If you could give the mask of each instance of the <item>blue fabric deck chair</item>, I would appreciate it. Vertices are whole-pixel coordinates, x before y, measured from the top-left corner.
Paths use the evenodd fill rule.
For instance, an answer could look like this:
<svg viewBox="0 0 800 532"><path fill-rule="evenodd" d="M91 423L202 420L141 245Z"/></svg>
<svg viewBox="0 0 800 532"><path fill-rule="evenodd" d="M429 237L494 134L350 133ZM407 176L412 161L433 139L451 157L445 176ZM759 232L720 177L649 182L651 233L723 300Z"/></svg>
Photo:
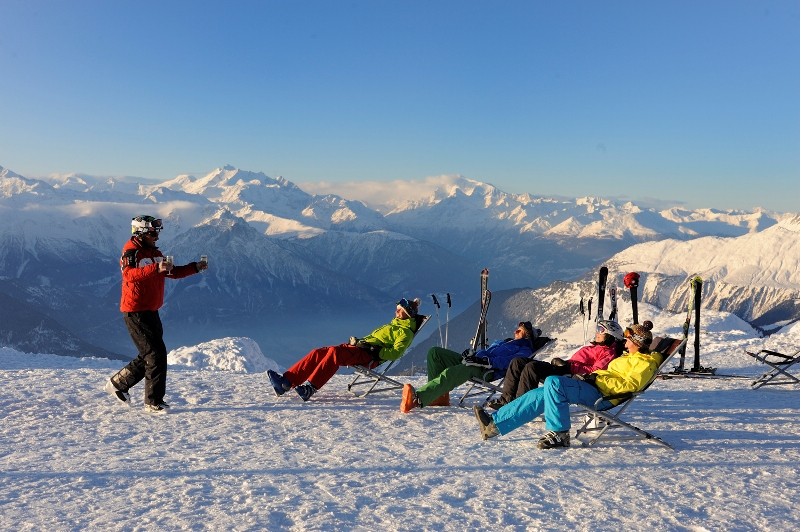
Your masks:
<svg viewBox="0 0 800 532"><path fill-rule="evenodd" d="M679 340L666 337L655 337L651 343L651 351L660 353L663 358L659 368L645 386L640 391L602 397L593 405L578 405L582 408L577 414L584 414L582 425L578 428L575 439L585 446L591 446L602 440L603 442L640 440L654 443L675 450L672 446L660 438L621 419L623 414L637 398L644 394L656 379L674 354L678 352L687 340ZM606 409L598 410L598 405L605 400L620 400L619 403Z"/></svg>
<svg viewBox="0 0 800 532"><path fill-rule="evenodd" d="M354 378L346 389L358 397L365 397L371 393L376 393L389 391L403 388L404 384L389 377L387 374L398 360L386 361L376 367L372 368L361 365L350 366L354 369ZM428 321L431 316L419 314L415 317L417 326L414 335L415 337ZM368 386L365 392L363 386Z"/></svg>
<svg viewBox="0 0 800 532"><path fill-rule="evenodd" d="M784 354L771 350L762 350L756 353L752 353L746 350L746 354L769 366L771 369L751 383L751 388L756 389L766 385L774 385L795 384L800 383L800 379L787 371L800 361L800 349L791 355Z"/></svg>
<svg viewBox="0 0 800 532"><path fill-rule="evenodd" d="M483 397L483 399L479 404L480 408L485 408L489 401L497 394L503 392L503 384L504 378L494 379L494 371L488 369L481 378L473 377L467 382L468 388L459 400L458 406L472 408L472 404L466 404L465 400L475 397ZM541 335L534 343L532 353L528 358L533 359L547 345L555 340Z"/></svg>

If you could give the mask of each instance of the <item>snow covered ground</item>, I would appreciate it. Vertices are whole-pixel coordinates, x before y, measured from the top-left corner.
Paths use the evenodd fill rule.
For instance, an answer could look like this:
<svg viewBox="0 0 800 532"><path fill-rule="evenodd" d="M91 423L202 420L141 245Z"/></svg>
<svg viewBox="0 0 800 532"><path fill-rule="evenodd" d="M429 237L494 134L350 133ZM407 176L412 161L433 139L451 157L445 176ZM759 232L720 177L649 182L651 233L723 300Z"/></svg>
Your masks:
<svg viewBox="0 0 800 532"><path fill-rule="evenodd" d="M0 353L0 530L471 530L798 530L800 519L796 506L800 484L800 386L750 390L750 379L674 379L658 381L628 412L628 419L675 445L676 451L641 443L613 444L595 448L542 451L535 447L544 425L536 422L509 435L483 443L471 411L453 406L399 413L399 392L356 399L346 391L347 377L339 374L307 404L294 395L274 397L261 370L274 364L243 339L225 339L226 350L212 344L172 351L167 398L174 410L167 416L146 416L140 404L128 409L101 390L107 378L120 367L117 361L23 354L4 347ZM756 377L764 371L742 352L766 344L786 350L800 347L800 324L762 341L738 319L712 314L703 334L702 365L718 366L722 372ZM134 399L141 402L141 384L134 389ZM671 335L682 316L668 323ZM420 385L424 376L410 379Z"/></svg>

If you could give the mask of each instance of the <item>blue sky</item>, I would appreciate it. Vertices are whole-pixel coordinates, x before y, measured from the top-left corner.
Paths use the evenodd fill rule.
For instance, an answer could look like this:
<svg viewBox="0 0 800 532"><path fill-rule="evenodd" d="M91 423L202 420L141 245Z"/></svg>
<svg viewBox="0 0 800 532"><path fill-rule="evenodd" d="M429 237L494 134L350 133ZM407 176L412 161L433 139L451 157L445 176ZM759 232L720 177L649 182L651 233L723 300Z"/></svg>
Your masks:
<svg viewBox="0 0 800 532"><path fill-rule="evenodd" d="M509 191L546 195L657 198L694 207L761 208L800 213L800 1L762 2L539 2L489 1L328 2L80 1L0 0L0 165L27 176L73 172L166 179L182 173L202 174L226 164L299 182L412 180L440 174L459 174Z"/></svg>

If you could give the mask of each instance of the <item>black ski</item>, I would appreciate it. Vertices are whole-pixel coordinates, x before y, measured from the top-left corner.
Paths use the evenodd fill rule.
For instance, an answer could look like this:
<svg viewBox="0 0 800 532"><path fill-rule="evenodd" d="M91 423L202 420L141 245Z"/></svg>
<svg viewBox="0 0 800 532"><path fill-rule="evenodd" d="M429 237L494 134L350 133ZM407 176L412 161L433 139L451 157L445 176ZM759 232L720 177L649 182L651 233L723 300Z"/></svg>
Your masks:
<svg viewBox="0 0 800 532"><path fill-rule="evenodd" d="M701 299L702 285L703 281L701 277L697 276L691 280L691 288L694 292L694 309L695 313L694 332L695 333L694 344L695 354L693 367L691 371L697 373L715 373L717 368L705 368L700 365L700 315Z"/></svg>
<svg viewBox="0 0 800 532"><path fill-rule="evenodd" d="M488 269L484 269L480 274L481 283L480 316L477 331L472 343L473 350L484 349L487 347L486 336L486 332L487 328L486 323L486 317L491 299L491 293L488 289L488 279L489 273Z"/></svg>
<svg viewBox="0 0 800 532"><path fill-rule="evenodd" d="M596 322L603 320L603 310L606 287L608 272L608 268L604 266L599 269L598 286L598 302L597 307Z"/></svg>
<svg viewBox="0 0 800 532"><path fill-rule="evenodd" d="M486 290L481 306L479 321L475 337L473 338L472 345L473 352L475 351L486 348L485 332L486 330L486 318L491 300L491 291Z"/></svg>
<svg viewBox="0 0 800 532"><path fill-rule="evenodd" d="M637 272L630 272L624 276L624 286L630 290L631 302L633 318L633 324L638 324L638 288L640 276Z"/></svg>
<svg viewBox="0 0 800 532"><path fill-rule="evenodd" d="M617 290L616 286L609 287L609 294L611 305L611 311L609 316L609 320L614 321L618 321L617 312Z"/></svg>

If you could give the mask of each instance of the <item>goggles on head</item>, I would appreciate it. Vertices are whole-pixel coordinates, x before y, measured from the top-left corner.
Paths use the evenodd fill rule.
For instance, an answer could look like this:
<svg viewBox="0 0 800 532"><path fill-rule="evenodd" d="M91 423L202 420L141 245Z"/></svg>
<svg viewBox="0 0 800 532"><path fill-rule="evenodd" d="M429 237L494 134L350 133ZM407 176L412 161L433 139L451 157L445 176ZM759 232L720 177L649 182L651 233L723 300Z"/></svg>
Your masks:
<svg viewBox="0 0 800 532"><path fill-rule="evenodd" d="M409 316L414 316L415 312L411 302L405 298L401 298L396 304L397 306L402 308L406 311Z"/></svg>

